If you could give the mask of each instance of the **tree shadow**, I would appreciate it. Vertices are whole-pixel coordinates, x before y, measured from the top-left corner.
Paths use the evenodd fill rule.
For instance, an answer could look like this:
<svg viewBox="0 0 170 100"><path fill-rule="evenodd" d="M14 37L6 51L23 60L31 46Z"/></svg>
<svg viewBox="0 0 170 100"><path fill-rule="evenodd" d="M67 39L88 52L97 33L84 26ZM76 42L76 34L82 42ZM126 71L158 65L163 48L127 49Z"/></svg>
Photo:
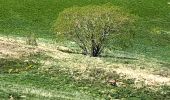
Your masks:
<svg viewBox="0 0 170 100"><path fill-rule="evenodd" d="M83 56L83 53L76 51L69 50L57 49L58 50L64 53L75 54L82 54Z"/></svg>
<svg viewBox="0 0 170 100"><path fill-rule="evenodd" d="M125 60L139 60L139 59L131 57L120 57L112 55L102 55L99 57L106 58L115 58Z"/></svg>

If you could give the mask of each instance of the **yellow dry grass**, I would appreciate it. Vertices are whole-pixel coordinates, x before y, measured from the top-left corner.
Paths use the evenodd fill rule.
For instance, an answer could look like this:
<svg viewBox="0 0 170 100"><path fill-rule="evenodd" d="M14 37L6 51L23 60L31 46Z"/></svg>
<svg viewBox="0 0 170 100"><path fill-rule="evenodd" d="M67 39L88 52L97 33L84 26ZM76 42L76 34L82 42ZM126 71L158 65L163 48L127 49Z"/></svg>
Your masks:
<svg viewBox="0 0 170 100"><path fill-rule="evenodd" d="M102 58L95 58L78 54L71 54L63 52L61 52L58 48L62 49L62 48L70 50L69 49L69 48L59 46L49 42L38 41L38 46L36 47L25 45L24 38L17 38L11 37L9 38L2 36L0 38L0 57L7 57L5 56L19 58L26 55L30 53L42 52L51 57L54 59L56 59L60 62L56 62L61 66L66 67L71 69L72 70L77 70L81 73L85 72L87 68L100 68L106 71L106 72L113 71L114 71L123 76L126 76L126 78L132 78L136 80L136 82L139 81L145 81L143 82L147 85L162 85L167 84L165 85L170 85L170 76L165 77L163 76L158 75L154 75L152 69L154 69L156 65L156 67L160 67L160 65L152 60L149 62L147 61L143 58L141 58L134 64L111 63L103 60ZM54 65L57 63L54 61L43 61L44 65L43 67L48 69L50 65ZM139 68L144 66L150 68L149 70L147 69L141 69ZM137 69L132 69L135 68Z"/></svg>

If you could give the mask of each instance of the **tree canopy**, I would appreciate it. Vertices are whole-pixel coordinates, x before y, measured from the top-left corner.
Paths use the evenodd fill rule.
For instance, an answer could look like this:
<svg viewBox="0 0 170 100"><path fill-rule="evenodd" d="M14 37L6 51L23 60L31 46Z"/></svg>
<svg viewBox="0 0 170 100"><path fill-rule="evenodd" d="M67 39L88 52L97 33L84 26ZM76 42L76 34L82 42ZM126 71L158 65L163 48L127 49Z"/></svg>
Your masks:
<svg viewBox="0 0 170 100"><path fill-rule="evenodd" d="M131 26L134 21L135 17L125 11L121 8L116 6L106 4L106 5L99 6L97 5L92 5L81 7L74 7L66 9L62 12L59 15L54 26L54 30L59 34L63 34L76 42L80 47L83 51L83 54L89 54L94 57L99 56L109 40L114 36L118 34L126 33L128 31L124 32L122 31L127 30L128 30L128 27Z"/></svg>

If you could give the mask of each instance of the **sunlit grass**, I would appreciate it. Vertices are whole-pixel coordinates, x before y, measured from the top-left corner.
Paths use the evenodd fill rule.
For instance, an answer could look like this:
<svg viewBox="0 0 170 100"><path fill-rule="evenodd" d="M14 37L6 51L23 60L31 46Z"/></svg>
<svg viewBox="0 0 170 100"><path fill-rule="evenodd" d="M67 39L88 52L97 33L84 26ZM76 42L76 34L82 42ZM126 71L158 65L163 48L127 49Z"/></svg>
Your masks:
<svg viewBox="0 0 170 100"><path fill-rule="evenodd" d="M169 10L170 12L169 2L166 0L47 0L0 0L0 41L3 41L0 46L4 51L0 53L0 100L7 100L13 98L17 100L21 99L32 100L82 100L109 99L146 100L168 100L170 95L169 93L170 87L164 84L170 85L169 79L170 73L170 48L169 43L170 21ZM62 37L53 34L52 27L54 22L57 18L58 14L66 8L74 6L83 6L91 4L99 5L111 2L114 5L120 6L128 10L132 13L140 17L140 21L137 23L137 27L135 31L135 35L132 40L134 44L126 48L121 47L122 40L118 41L118 38L114 38L110 45L102 54L100 58L95 58L88 56L84 56L80 54L81 52L80 48L73 42ZM37 37L38 46L34 47L26 45L26 36L30 33L35 33ZM108 83L109 80L118 80L117 87L113 86ZM20 54L24 52L24 56ZM34 52L35 49L39 52Z"/></svg>

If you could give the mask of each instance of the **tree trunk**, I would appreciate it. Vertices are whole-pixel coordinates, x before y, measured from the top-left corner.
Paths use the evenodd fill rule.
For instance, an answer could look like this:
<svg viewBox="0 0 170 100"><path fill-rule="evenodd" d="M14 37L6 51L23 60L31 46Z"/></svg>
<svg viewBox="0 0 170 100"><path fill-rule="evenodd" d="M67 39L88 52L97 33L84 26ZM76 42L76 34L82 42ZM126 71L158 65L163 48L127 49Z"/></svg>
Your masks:
<svg viewBox="0 0 170 100"><path fill-rule="evenodd" d="M92 43L91 48L91 56L96 57L98 57L100 54L100 46L97 44L96 43L94 39L93 40L93 36L92 35L91 45Z"/></svg>
<svg viewBox="0 0 170 100"><path fill-rule="evenodd" d="M88 53L87 49L83 49L82 54L84 55L88 55Z"/></svg>

